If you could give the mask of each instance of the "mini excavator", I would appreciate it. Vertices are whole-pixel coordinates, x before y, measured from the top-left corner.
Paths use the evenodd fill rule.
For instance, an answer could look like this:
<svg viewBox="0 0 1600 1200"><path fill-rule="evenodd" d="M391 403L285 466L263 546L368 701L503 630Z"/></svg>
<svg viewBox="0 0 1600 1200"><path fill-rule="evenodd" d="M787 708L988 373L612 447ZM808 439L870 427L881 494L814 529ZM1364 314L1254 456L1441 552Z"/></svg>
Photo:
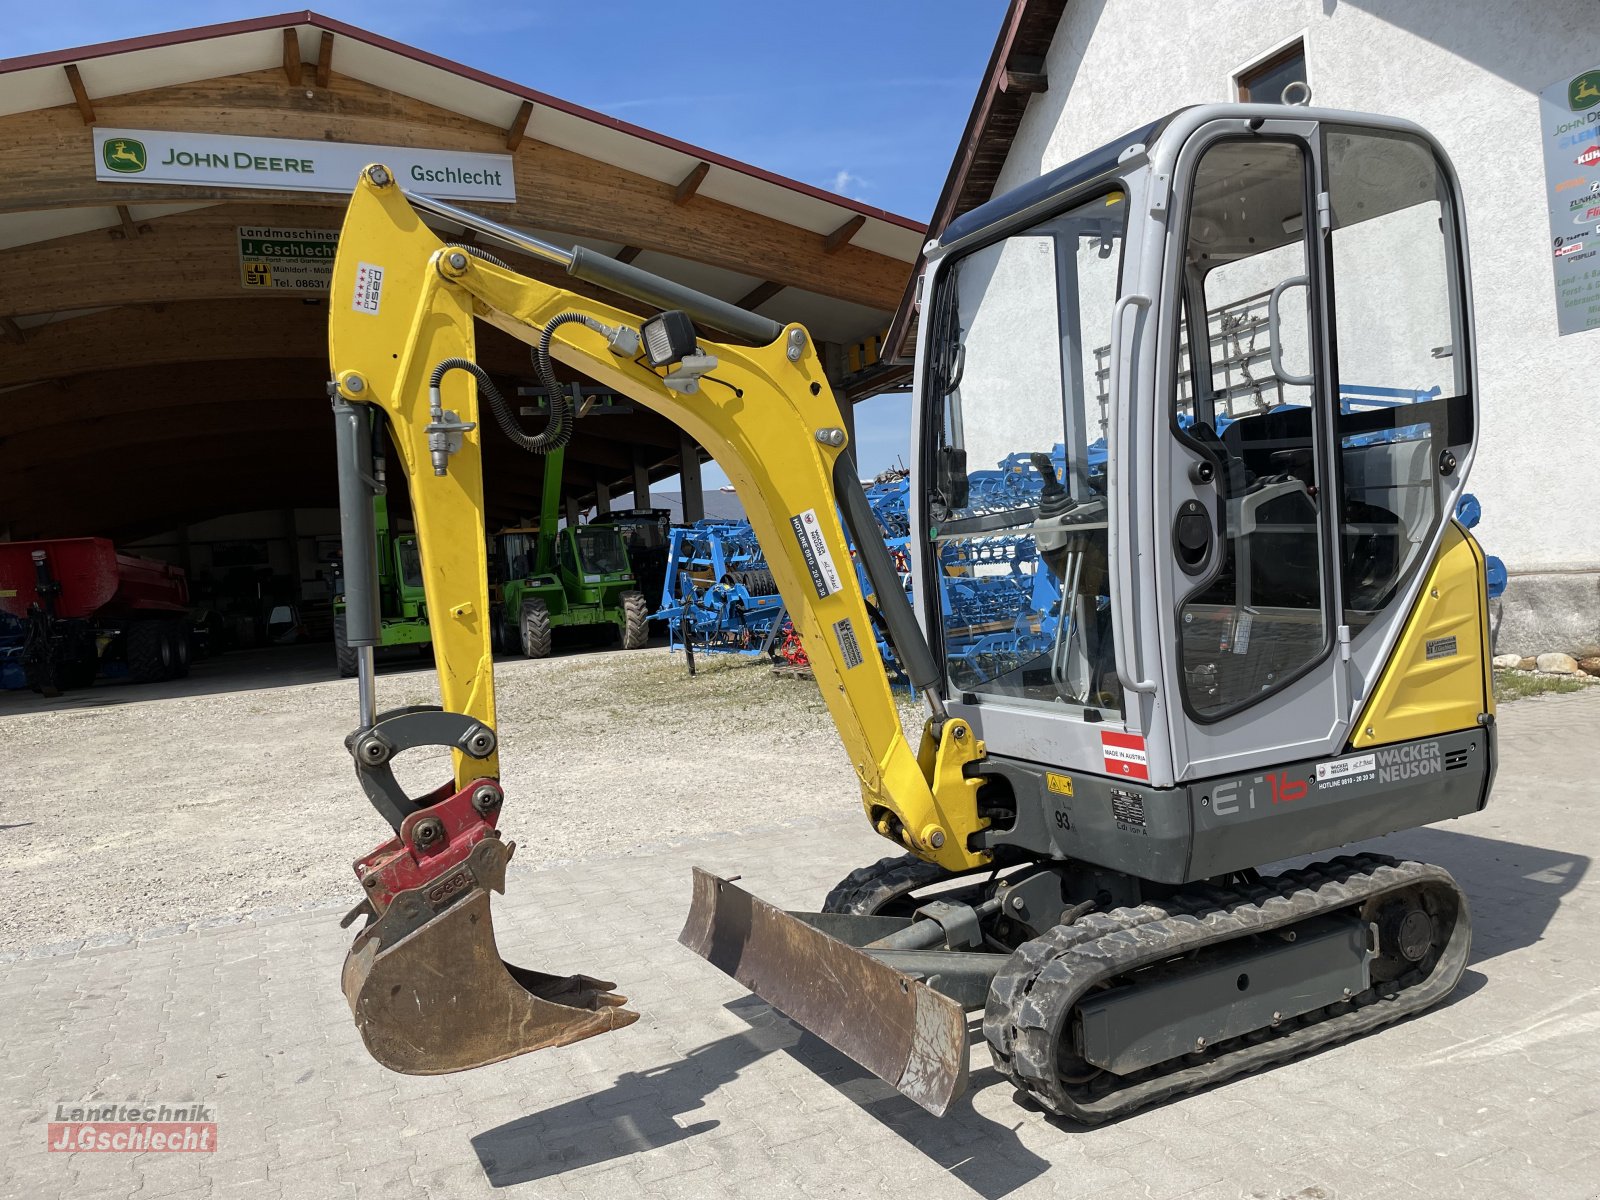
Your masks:
<svg viewBox="0 0 1600 1200"><path fill-rule="evenodd" d="M717 459L745 506L857 777L867 820L896 853L843 879L814 913L785 912L699 869L681 942L936 1115L967 1087L970 1012L1002 1077L1052 1115L1095 1123L1364 1034L1440 1002L1461 978L1471 941L1466 896L1443 868L1338 847L1474 812L1487 803L1495 761L1484 555L1453 516L1475 453L1478 391L1461 187L1438 142L1405 120L1311 108L1220 104L1182 109L964 214L930 243L919 301L911 502L913 603L876 535L836 399L812 336L585 248L568 249L407 189L381 164L366 168L349 203L332 280L330 341L350 642L359 657L359 725L347 740L360 784L394 836L354 865L364 894L342 984L366 1046L385 1067L422 1075L462 1070L622 1028L637 1019L610 982L513 968L499 958L488 910L514 846L502 837L481 463L483 439L504 436L535 455L564 446L573 426L555 360L671 419ZM371 517L391 446L408 483L422 555L442 706L377 709L371 647L378 643ZM525 431L473 351L479 320L526 342L549 403L539 432ZM920 738L907 739L873 638L883 629L928 710ZM452 751L452 778L415 797L395 778L395 757L423 746ZM506 265L487 245L531 259L537 279ZM437 227L472 229L474 246L447 243ZM646 317L589 298L630 297Z"/></svg>

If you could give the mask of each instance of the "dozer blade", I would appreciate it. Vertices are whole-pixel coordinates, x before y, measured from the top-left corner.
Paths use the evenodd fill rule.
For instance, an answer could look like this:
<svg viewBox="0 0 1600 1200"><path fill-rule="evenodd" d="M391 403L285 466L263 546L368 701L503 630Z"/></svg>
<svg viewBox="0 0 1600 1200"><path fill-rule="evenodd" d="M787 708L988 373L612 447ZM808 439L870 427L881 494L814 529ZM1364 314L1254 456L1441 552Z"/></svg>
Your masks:
<svg viewBox="0 0 1600 1200"><path fill-rule="evenodd" d="M639 1015L623 1007L626 998L612 993L614 984L580 975L560 978L507 964L498 955L485 882L501 883L507 850L498 842L486 840L475 848L465 870L430 886L397 893L380 918L358 934L345 960L341 979L347 1000L369 1053L382 1065L405 1074L434 1075L470 1069L537 1050L563 1045L632 1024ZM467 890L435 913L428 898L452 891L459 881Z"/></svg>
<svg viewBox="0 0 1600 1200"><path fill-rule="evenodd" d="M965 1013L955 1001L871 956L754 897L728 881L694 867L694 899L679 941L792 1019L938 1117L967 1088L968 1043Z"/></svg>

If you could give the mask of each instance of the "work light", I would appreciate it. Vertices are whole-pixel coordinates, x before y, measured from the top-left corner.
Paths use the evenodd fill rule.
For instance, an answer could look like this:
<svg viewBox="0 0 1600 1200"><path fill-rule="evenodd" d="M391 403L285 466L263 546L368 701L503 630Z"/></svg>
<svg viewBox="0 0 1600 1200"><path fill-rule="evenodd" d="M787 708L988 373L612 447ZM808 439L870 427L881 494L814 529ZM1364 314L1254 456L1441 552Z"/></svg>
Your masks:
<svg viewBox="0 0 1600 1200"><path fill-rule="evenodd" d="M689 314L681 310L668 310L644 322L641 329L646 356L652 366L659 367L682 361L686 357L693 355L696 349L696 332Z"/></svg>

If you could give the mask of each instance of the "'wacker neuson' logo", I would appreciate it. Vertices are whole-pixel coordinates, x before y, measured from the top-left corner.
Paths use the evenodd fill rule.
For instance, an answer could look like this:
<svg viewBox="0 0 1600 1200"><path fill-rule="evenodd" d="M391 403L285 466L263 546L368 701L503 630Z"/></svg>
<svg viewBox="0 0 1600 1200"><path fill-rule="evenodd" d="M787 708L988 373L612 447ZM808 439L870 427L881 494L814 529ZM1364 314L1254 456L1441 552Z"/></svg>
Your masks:
<svg viewBox="0 0 1600 1200"><path fill-rule="evenodd" d="M143 142L129 138L116 138L107 141L102 148L102 155L105 166L112 171L122 173L142 173L147 167L147 152Z"/></svg>

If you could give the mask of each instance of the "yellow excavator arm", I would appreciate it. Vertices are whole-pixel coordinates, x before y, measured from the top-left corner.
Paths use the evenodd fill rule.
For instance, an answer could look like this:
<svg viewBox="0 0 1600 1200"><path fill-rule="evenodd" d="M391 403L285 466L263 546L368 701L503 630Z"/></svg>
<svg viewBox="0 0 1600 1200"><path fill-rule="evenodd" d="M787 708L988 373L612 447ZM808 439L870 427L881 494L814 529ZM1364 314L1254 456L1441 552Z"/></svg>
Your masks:
<svg viewBox="0 0 1600 1200"><path fill-rule="evenodd" d="M838 407L812 340L802 326L790 325L772 345L746 347L698 339L698 350L716 363L685 392L639 352L619 353L606 334L590 326L636 331L640 318L444 243L420 218L404 191L380 168L365 172L348 208L331 286L330 355L338 395L347 402L381 408L408 481L418 537L443 706L493 727L495 717L485 550L481 442L488 432L473 378L466 370L449 371L441 380L442 408L467 427L436 475L430 449L430 376L441 361L474 358L474 319L481 319L532 345L552 318L571 313L586 319L560 324L549 346L553 357L673 421L707 449L730 477L768 556L775 583L804 642L821 692L862 785L864 804L876 827L921 857L957 872L984 864L988 854L968 849L968 836L982 828L974 797L979 783L964 777L962 767L982 754L965 721L930 721L920 755L908 744L874 640L869 614L839 517L834 467L847 450ZM456 785L494 771L456 750Z"/></svg>
<svg viewBox="0 0 1600 1200"><path fill-rule="evenodd" d="M501 963L495 948L487 893L500 890L512 849L495 828L504 794L498 768L482 466L483 438L505 436L534 452L549 452L570 436L571 420L549 362L553 358L672 420L712 453L740 495L861 785L864 807L876 830L921 858L953 873L980 869L991 857L968 840L985 826L966 767L985 753L968 723L947 715L934 685L938 677L862 494L835 399L810 335L799 325L784 327L611 260L560 249L400 188L385 167L366 169L351 199L339 244L330 298L331 395L338 434L346 585L345 637L357 656L362 719L348 741L363 788L396 835L356 864L366 898L350 916L368 918L346 958L343 987L368 1048L382 1064L411 1074L459 1070L619 1028L636 1018L606 980L546 975ZM371 583L370 494L383 486L385 437L393 444L410 491L440 686L441 708L377 711L372 663L379 625ZM917 1059L936 1040L943 1060L966 1034L960 1008L892 972L847 989L882 1012L905 1004L907 1044L868 1047L894 1061L875 1069L891 1080L921 1072ZM418 211L471 225L666 311L647 320L511 269L480 249L444 243ZM534 436L519 427L491 378L474 361L474 323L481 319L530 344L550 398L550 427ZM840 515L843 507L890 632L932 712L916 751L906 740ZM389 766L397 753L420 746L452 749L454 779L426 797L405 795ZM714 960L710 930L725 882L700 874L686 941ZM703 325L738 330L765 344L743 346L709 341L693 325L697 312ZM797 926L791 933L827 956L832 943ZM946 1070L941 1095L953 1094L966 1076Z"/></svg>

